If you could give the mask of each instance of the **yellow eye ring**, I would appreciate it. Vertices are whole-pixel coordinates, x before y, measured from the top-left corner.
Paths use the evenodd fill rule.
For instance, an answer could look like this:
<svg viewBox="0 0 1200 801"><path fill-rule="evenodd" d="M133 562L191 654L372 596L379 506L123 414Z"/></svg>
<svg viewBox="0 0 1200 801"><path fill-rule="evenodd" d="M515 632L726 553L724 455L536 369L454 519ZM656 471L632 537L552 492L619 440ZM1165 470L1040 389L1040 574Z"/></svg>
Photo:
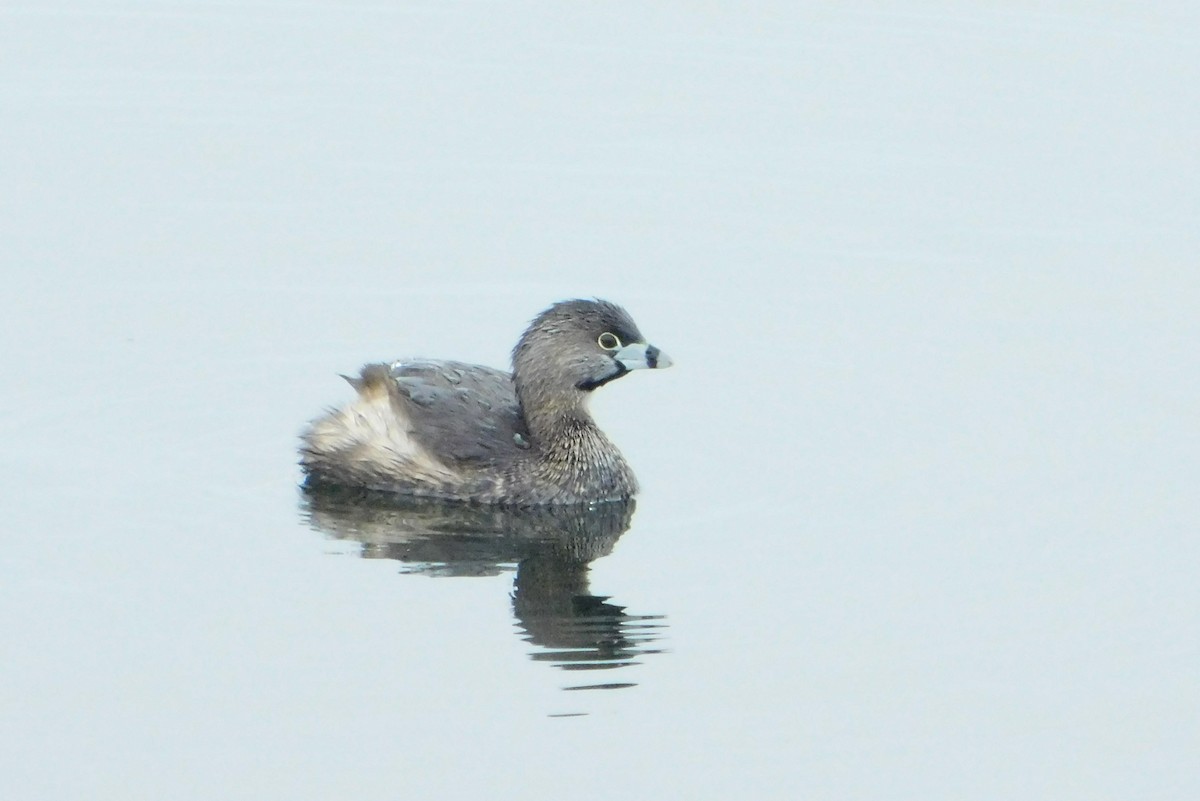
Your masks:
<svg viewBox="0 0 1200 801"><path fill-rule="evenodd" d="M598 338L597 343L603 350L619 350L622 346L621 339L611 332L603 332Z"/></svg>

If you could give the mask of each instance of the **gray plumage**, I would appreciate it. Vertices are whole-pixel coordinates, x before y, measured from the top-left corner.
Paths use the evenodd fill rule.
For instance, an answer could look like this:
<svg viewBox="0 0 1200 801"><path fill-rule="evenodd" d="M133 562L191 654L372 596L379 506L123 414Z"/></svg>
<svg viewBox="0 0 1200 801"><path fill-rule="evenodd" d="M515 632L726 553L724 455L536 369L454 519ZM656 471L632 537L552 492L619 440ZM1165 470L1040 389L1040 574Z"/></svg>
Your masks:
<svg viewBox="0 0 1200 801"><path fill-rule="evenodd" d="M411 360L365 366L358 377L347 379L359 394L353 402L314 421L302 436L301 461L310 487L325 485L365 488L409 495L517 506L576 503L628 498L637 492L637 480L617 449L597 427L586 409L590 392L634 369L668 367L671 361L643 338L630 316L617 305L602 300L573 300L557 303L536 317L513 349L513 373L452 361Z"/></svg>

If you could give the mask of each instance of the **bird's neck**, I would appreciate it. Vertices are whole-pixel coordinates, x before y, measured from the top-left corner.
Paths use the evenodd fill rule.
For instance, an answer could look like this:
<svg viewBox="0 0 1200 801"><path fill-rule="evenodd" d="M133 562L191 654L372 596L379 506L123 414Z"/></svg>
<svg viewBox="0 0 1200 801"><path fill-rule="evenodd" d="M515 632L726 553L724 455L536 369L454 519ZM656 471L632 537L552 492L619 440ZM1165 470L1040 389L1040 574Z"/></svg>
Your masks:
<svg viewBox="0 0 1200 801"><path fill-rule="evenodd" d="M562 452L572 450L578 445L586 445L596 438L606 441L583 402L571 402L565 399L534 399L532 404L522 399L524 414L532 444L549 457L558 455Z"/></svg>

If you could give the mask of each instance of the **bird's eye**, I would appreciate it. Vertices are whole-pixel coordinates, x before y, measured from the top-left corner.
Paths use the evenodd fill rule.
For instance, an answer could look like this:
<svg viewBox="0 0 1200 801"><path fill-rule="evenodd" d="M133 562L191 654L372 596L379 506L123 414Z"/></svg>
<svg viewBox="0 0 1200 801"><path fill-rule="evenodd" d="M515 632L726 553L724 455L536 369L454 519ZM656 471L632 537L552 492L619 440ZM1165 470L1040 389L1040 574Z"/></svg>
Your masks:
<svg viewBox="0 0 1200 801"><path fill-rule="evenodd" d="M609 350L618 350L622 345L620 338L610 332L606 332L599 335L597 342L602 349Z"/></svg>

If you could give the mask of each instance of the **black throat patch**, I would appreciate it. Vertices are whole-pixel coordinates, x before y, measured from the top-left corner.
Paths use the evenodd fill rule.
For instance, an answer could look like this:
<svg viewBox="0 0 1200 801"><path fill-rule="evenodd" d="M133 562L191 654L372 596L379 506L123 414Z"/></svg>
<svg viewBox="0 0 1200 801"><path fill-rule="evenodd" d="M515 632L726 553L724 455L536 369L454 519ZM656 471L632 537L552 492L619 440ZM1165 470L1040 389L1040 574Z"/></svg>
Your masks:
<svg viewBox="0 0 1200 801"><path fill-rule="evenodd" d="M621 362L613 362L616 368L615 372L601 379L591 379L580 382L576 384L577 389L584 391L591 391L608 383L624 375L630 371Z"/></svg>

